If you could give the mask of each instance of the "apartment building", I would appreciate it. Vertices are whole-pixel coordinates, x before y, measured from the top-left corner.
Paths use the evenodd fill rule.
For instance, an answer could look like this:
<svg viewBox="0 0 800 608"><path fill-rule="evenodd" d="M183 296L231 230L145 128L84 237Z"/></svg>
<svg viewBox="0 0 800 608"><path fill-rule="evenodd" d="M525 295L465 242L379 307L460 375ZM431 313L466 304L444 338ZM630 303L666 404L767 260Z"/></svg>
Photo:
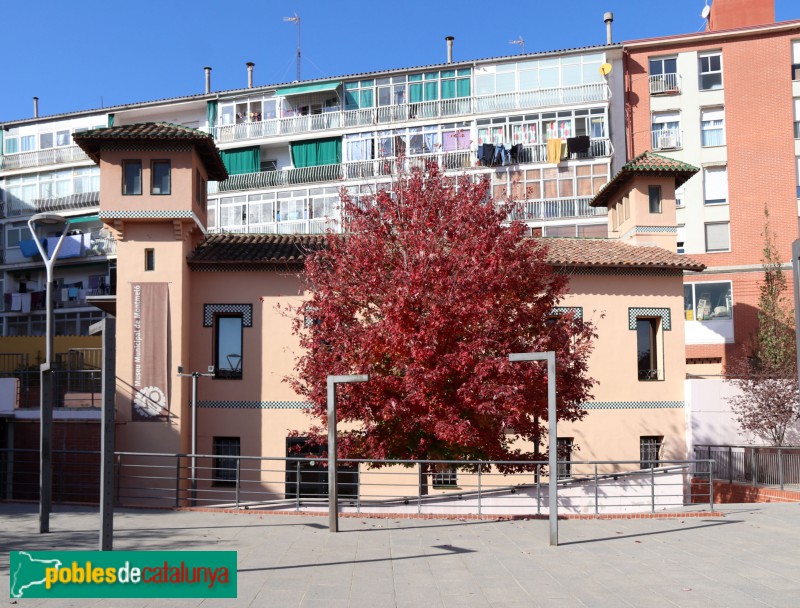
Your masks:
<svg viewBox="0 0 800 608"><path fill-rule="evenodd" d="M749 339L756 327L766 207L783 261L791 260L791 242L798 237L798 201L800 197L800 30L800 21L775 23L774 0L715 0L710 8L706 32L626 42L624 54L627 138L627 152L630 157L649 150L702 168L702 178L690 181L676 193L678 251L691 255L709 267L702 275L685 277L686 354L689 372L716 374L724 369L725 360Z"/></svg>
<svg viewBox="0 0 800 608"><path fill-rule="evenodd" d="M434 160L450 171L490 177L495 197L516 199L515 218L527 221L533 236L606 236L606 215L588 205L589 200L625 160L613 151L624 150L621 45L603 46L442 64L261 87L252 86L254 65L248 64L248 88L222 92L211 91L209 67L205 94L0 123L0 263L0 333L4 336L36 336L44 333L44 268L26 224L31 214L53 210L70 219L68 241L56 267L56 334L82 335L101 313L87 302L90 296L114 293L116 278L115 241L97 218L99 199L99 170L72 141L73 134L92 128L148 122L167 122L200 129L213 134L230 176L226 181L208 183L208 232L318 234L338 227L338 196L342 186L355 194L376 189L407 168Z"/></svg>

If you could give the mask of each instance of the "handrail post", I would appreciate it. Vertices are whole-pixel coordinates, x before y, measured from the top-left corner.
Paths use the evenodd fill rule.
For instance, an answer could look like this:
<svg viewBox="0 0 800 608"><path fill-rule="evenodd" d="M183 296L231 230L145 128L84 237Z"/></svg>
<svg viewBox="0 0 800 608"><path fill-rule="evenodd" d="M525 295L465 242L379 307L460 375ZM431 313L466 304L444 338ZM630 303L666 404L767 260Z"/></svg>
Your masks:
<svg viewBox="0 0 800 608"><path fill-rule="evenodd" d="M421 486L423 479L423 466L421 462L418 465L418 480L417 489L418 497L417 501L418 503L418 514L421 514L421 507L422 501Z"/></svg>
<svg viewBox="0 0 800 608"><path fill-rule="evenodd" d="M481 500L482 482L481 475L482 465L478 463L478 473L477 471L478 477L478 515L480 516L482 513L482 504Z"/></svg>
<svg viewBox="0 0 800 608"><path fill-rule="evenodd" d="M733 447L729 446L728 472L729 482L731 485L733 482Z"/></svg>
<svg viewBox="0 0 800 608"><path fill-rule="evenodd" d="M296 478L295 482L296 488L295 494L296 494L295 498L296 506L296 511L299 511L300 503L300 477L301 473L300 462L299 460L295 461L296 469Z"/></svg>
<svg viewBox="0 0 800 608"><path fill-rule="evenodd" d="M599 499L598 476L598 469L596 463L594 466L594 495L595 511L595 515L599 515Z"/></svg>
<svg viewBox="0 0 800 608"><path fill-rule="evenodd" d="M651 462L650 472L651 484L651 513L655 513L655 479L654 475L655 469L655 462Z"/></svg>
<svg viewBox="0 0 800 608"><path fill-rule="evenodd" d="M240 507L240 492L241 470L241 458L237 456L236 465L235 495L236 509L238 510Z"/></svg>
<svg viewBox="0 0 800 608"><path fill-rule="evenodd" d="M117 455L116 472L116 504L118 505L120 504L121 482L122 460L122 455Z"/></svg>
<svg viewBox="0 0 800 608"><path fill-rule="evenodd" d="M176 458L176 470L175 481L176 479L175 488L175 506L178 507L180 506L180 463L181 457L178 455Z"/></svg>
<svg viewBox="0 0 800 608"><path fill-rule="evenodd" d="M782 492L784 489L783 463L782 448L778 446L777 450L778 456L778 470L780 489Z"/></svg>
<svg viewBox="0 0 800 608"><path fill-rule="evenodd" d="M751 448L751 468L752 486L755 487L757 478L757 465L756 461L757 455L757 448Z"/></svg>
<svg viewBox="0 0 800 608"><path fill-rule="evenodd" d="M708 464L709 488L709 506L711 511L713 511L714 499L714 485L713 487L714 477L713 473L714 467L714 462L712 459Z"/></svg>
<svg viewBox="0 0 800 608"><path fill-rule="evenodd" d="M541 515L541 485L540 464L537 463L535 466L536 483L537 493L536 491L537 499L537 515Z"/></svg>

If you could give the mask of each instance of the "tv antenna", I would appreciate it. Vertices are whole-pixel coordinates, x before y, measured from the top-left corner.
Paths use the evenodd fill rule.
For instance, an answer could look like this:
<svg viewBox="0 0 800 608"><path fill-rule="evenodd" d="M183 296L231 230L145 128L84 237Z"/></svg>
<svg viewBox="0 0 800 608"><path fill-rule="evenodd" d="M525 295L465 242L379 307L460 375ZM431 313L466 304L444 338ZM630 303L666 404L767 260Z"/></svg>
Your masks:
<svg viewBox="0 0 800 608"><path fill-rule="evenodd" d="M295 11L294 17L284 17L283 20L285 22L294 22L297 26L297 33L298 37L297 48L297 55L296 59L297 65L297 81L300 81L301 77L301 41L300 18Z"/></svg>
<svg viewBox="0 0 800 608"><path fill-rule="evenodd" d="M520 35L518 39L509 41L509 44L515 45L519 45L521 48L521 54L525 54L525 45L523 37Z"/></svg>

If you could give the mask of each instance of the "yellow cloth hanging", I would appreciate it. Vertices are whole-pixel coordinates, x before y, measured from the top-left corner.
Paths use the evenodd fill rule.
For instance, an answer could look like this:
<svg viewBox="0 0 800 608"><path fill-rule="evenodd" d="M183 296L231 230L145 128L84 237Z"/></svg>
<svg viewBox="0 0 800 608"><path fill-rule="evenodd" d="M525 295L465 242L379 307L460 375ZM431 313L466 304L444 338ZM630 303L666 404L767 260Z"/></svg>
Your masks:
<svg viewBox="0 0 800 608"><path fill-rule="evenodd" d="M551 164L558 164L562 157L562 140L559 138L555 139L547 139L547 162Z"/></svg>

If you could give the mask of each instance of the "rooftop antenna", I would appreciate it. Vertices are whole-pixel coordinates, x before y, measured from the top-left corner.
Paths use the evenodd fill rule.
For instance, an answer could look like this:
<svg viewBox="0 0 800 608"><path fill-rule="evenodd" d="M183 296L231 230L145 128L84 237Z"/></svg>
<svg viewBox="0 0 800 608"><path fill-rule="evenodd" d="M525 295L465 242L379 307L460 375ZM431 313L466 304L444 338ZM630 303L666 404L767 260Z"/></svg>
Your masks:
<svg viewBox="0 0 800 608"><path fill-rule="evenodd" d="M521 54L525 54L525 45L523 37L520 35L518 39L512 40L509 41L509 44L515 45L519 45L521 48Z"/></svg>
<svg viewBox="0 0 800 608"><path fill-rule="evenodd" d="M297 27L298 40L297 47L297 81L300 81L301 77L301 53L300 22L300 18L295 11L294 17L284 17L283 20L285 22L291 22L296 23Z"/></svg>

